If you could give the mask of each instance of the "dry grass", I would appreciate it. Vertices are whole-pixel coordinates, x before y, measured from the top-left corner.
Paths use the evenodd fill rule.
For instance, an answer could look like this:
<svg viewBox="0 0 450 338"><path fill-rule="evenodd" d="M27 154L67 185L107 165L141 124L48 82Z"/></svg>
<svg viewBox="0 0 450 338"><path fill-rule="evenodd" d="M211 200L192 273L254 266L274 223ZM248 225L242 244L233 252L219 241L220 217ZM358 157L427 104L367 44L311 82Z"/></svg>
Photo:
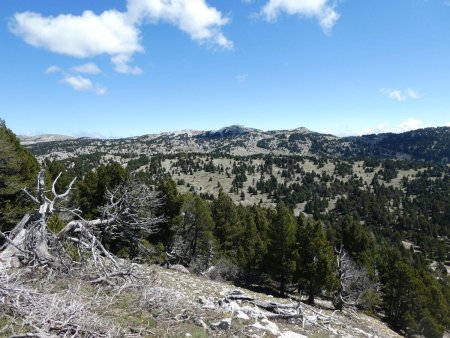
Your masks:
<svg viewBox="0 0 450 338"><path fill-rule="evenodd" d="M304 326L285 320L269 321L262 319L240 319L236 317L238 308L244 309L247 303L243 301L227 304L221 302L230 291L238 289L250 296L260 300L290 304L291 300L271 296L236 287L230 284L210 280L204 277L185 274L155 266L141 266L138 280L125 280L114 287L107 285L94 285L74 277L50 276L45 269L39 272L21 271L20 273L9 271L9 282L1 284L19 290L10 296L0 295L0 337L8 337L14 334L39 333L46 333L48 337L76 336L81 337L181 337L188 335L194 337L263 336L267 337L276 336L264 327L276 327L279 336L288 331L295 332L311 337L329 337L333 335L341 337L399 337L381 322L363 314L358 314L358 318L342 313L335 313L331 325L313 325L307 322ZM326 316L332 315L333 311L330 302L320 301L316 310ZM225 318L232 318L231 327L227 330L214 329L213 325ZM21 299L18 303L14 299Z"/></svg>

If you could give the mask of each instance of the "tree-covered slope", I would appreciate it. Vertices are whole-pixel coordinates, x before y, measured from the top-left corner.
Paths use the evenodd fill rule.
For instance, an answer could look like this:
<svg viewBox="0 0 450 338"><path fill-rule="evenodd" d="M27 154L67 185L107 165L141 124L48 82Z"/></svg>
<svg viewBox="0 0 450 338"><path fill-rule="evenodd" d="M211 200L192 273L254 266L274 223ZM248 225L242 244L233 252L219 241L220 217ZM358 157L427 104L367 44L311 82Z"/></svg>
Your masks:
<svg viewBox="0 0 450 338"><path fill-rule="evenodd" d="M340 138L332 135L318 133L302 128L287 130L265 131L237 126L231 126L215 131L196 132L192 131L173 132L120 139L92 139L86 138L29 144L29 149L39 158L54 157L61 159L82 155L97 154L113 154L118 156L168 154L185 152L190 153L212 153L226 155L239 155L243 156L258 154L291 155L314 156L351 159L367 157L388 158L405 158L443 163L448 163L450 158L450 127L428 128L397 134L393 133Z"/></svg>
<svg viewBox="0 0 450 338"><path fill-rule="evenodd" d="M450 127L440 127L438 128L425 128L398 134L391 133L374 135L367 135L355 138L349 138L357 147L362 154L386 157L391 156L405 155L417 160L422 160L448 163L450 158Z"/></svg>
<svg viewBox="0 0 450 338"><path fill-rule="evenodd" d="M25 148L21 145L19 140L12 131L7 128L5 122L0 119L0 230L9 229L12 225L16 224L19 219L24 213L25 202L21 197L21 189L34 186L37 172L38 172L39 166L33 155Z"/></svg>

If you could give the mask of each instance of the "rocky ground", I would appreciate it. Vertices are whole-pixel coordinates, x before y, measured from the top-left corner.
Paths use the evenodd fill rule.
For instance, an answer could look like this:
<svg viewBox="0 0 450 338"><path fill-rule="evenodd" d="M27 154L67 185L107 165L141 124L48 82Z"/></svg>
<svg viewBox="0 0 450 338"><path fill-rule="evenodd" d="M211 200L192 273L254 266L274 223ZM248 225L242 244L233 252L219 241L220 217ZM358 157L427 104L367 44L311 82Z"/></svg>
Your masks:
<svg viewBox="0 0 450 338"><path fill-rule="evenodd" d="M164 269L155 266L151 268L152 274L155 278L155 286L163 289L168 294L174 294L178 297L183 299L184 308L193 314L191 320L201 328L203 327L205 336L265 337L362 337L388 337L401 337L379 320L361 313L339 312L333 310L330 301L318 300L316 306L312 307L302 304L302 318L278 319L271 319L275 314L256 305L262 303L271 303L297 306L298 302L285 298L279 298L237 287L230 284L215 281L177 271ZM181 325L176 331L176 335L201 335L197 328L185 327ZM233 294L238 298L247 298L255 300L233 299Z"/></svg>
<svg viewBox="0 0 450 338"><path fill-rule="evenodd" d="M399 336L379 320L361 313L335 312L328 301L319 300L314 308L302 303L298 308L298 302L287 298L279 298L237 287L230 284L211 280L205 277L189 274L184 268L166 269L159 266L135 265L137 273L134 279L123 280L114 286L108 283L92 284L73 276L56 275L43 269L36 271L24 269L14 271L2 269L0 291L0 337L57 337L73 335L92 337L290 337L294 338L315 337L374 337L386 338ZM268 308L277 303L278 310Z"/></svg>

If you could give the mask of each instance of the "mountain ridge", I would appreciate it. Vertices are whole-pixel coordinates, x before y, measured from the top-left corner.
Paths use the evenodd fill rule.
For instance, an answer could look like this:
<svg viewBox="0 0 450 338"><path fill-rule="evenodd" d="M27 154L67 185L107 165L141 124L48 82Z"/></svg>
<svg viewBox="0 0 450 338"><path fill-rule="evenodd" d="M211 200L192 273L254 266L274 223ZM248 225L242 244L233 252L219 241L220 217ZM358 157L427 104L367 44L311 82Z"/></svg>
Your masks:
<svg viewBox="0 0 450 338"><path fill-rule="evenodd" d="M372 134L360 136L340 137L311 131L304 127L288 130L275 130L267 131L236 125L232 125L218 130L202 131L192 129L115 139L87 138L63 139L59 140L27 142L23 143L38 157L46 157L57 154L69 157L82 154L88 154L93 152L141 155L167 154L184 152L201 153L219 153L244 156L258 154L291 155L336 157L349 158L374 157L389 158L401 158L448 163L450 158L450 127L424 128L397 134L391 133Z"/></svg>

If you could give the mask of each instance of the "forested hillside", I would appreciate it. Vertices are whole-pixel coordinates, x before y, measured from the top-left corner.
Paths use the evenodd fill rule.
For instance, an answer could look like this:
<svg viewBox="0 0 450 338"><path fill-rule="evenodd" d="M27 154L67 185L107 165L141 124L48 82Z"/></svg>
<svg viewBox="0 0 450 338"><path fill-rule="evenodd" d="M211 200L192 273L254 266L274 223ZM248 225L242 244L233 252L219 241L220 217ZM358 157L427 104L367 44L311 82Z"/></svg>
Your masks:
<svg viewBox="0 0 450 338"><path fill-rule="evenodd" d="M92 152L78 152L75 142L70 156L50 156L41 162L48 182L58 180L52 190L49 182L46 186L55 194L62 193L76 177L71 196L64 207L73 214L53 214L46 219L49 229L58 239L68 220L83 218L79 222L95 235L105 252L129 261L166 266L182 265L194 273L267 292L280 297L292 297L313 305L318 299L328 301L338 311L363 311L383 320L404 336L441 337L450 327L450 282L448 274L450 223L450 166L440 163L446 153L439 150L440 161L431 163L373 157L350 159L321 156L299 156L272 154L241 156L219 153L181 153L149 155L130 153L103 153L86 140ZM1 164L3 186L14 187L9 194L2 192L1 215L16 215L0 225L2 232L8 230L25 212L14 203L26 199L19 189L26 186L31 189L39 169L37 163L3 124L0 135L0 153L5 160ZM75 249L82 238L66 247L72 260L83 262L84 253ZM143 193L159 198L145 214L139 207L145 199ZM151 228L141 227L143 219L152 220ZM405 152L424 152L412 144ZM299 318L299 312L287 316L285 312L281 318ZM134 147L133 141L126 141L123 145ZM17 162L8 160L14 152ZM129 197L136 203L125 203ZM393 146L383 143L386 150ZM409 137L404 143L412 143Z"/></svg>
<svg viewBox="0 0 450 338"><path fill-rule="evenodd" d="M399 134L390 133L388 134L370 135L362 136L358 138L349 138L363 149L358 152L362 155L383 156L396 156L403 154L413 159L419 159L429 161L448 163L450 158L450 127L441 127L437 128L430 128L420 129Z"/></svg>
<svg viewBox="0 0 450 338"><path fill-rule="evenodd" d="M8 230L17 223L30 206L20 193L23 188L27 187L34 186L37 173L39 169L38 163L34 157L30 152L20 145L19 139L15 136L13 132L6 127L5 121L0 119L0 211L0 230Z"/></svg>
<svg viewBox="0 0 450 338"><path fill-rule="evenodd" d="M265 131L237 126L229 126L216 131L197 131L187 130L119 139L95 139L85 138L48 142L29 143L29 139L24 137L24 141L32 152L40 159L51 157L61 159L71 158L94 153L122 156L129 154L152 156L160 154L171 154L184 152L241 156L260 154L315 156L339 159L358 159L370 157L381 159L407 159L445 163L449 163L450 141L450 127L427 128L399 134L383 134L341 138L331 135L312 132L305 128L286 130Z"/></svg>

